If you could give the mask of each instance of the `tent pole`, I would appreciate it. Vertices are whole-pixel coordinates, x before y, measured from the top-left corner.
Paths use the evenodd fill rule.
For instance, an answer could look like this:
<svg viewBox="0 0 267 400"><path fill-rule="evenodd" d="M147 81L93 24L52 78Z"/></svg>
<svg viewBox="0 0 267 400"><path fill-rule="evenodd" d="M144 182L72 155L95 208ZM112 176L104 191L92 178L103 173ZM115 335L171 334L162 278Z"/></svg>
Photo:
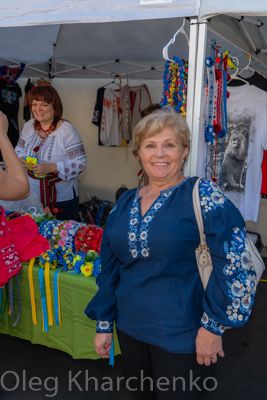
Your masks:
<svg viewBox="0 0 267 400"><path fill-rule="evenodd" d="M4 57L0 57L1 59L15 64L14 66L11 66L15 68L16 67L20 67L21 64L17 61Z"/></svg>
<svg viewBox="0 0 267 400"><path fill-rule="evenodd" d="M25 67L25 68L38 72L42 74L50 76L49 75L49 73L43 70L38 69L26 64ZM33 65L32 63L31 65Z"/></svg>
<svg viewBox="0 0 267 400"><path fill-rule="evenodd" d="M198 24L196 18L192 18L190 21L190 33L189 48L188 71L188 76L187 97L186 120L189 126L190 132L192 132L193 118L194 94L196 74L196 64L198 33ZM190 155L189 159L185 166L184 172L186 176L190 174Z"/></svg>
<svg viewBox="0 0 267 400"><path fill-rule="evenodd" d="M191 156L189 162L189 175L193 176L197 175L198 156L199 140L199 135L203 134L200 129L201 105L203 101L203 86L205 62L206 51L207 29L207 20L199 22L199 30L197 52L196 75L194 89L194 96L193 103L194 101L193 112L192 124L191 133Z"/></svg>

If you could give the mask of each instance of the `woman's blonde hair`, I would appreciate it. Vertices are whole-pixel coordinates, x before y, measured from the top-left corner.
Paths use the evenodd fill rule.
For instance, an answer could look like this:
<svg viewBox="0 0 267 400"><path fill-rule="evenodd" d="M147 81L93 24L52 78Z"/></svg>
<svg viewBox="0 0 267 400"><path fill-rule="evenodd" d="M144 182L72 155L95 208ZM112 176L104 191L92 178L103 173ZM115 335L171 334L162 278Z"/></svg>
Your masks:
<svg viewBox="0 0 267 400"><path fill-rule="evenodd" d="M154 112L141 119L134 129L133 134L133 144L132 148L133 154L140 163L140 160L139 152L142 142L146 139L162 132L165 127L172 128L177 138L183 147L184 148L188 148L188 154L184 158L185 163L189 155L190 145L190 133L189 128L184 118L180 114L176 112L172 109L161 109Z"/></svg>

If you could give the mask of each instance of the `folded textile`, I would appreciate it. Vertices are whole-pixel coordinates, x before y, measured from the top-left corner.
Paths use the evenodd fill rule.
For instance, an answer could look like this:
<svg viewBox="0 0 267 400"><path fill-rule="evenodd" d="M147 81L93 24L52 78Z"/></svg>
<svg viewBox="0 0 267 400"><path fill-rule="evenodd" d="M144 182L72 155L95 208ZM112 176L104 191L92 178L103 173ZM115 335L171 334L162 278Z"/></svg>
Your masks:
<svg viewBox="0 0 267 400"><path fill-rule="evenodd" d="M34 257L38 257L43 253L50 249L50 245L47 239L42 236L39 232L38 227L36 223L28 214L24 216L18 217L7 222L7 223L12 235L12 241L14 244L18 254L21 261L28 261Z"/></svg>
<svg viewBox="0 0 267 400"><path fill-rule="evenodd" d="M0 207L0 287L3 287L8 281L8 279L17 274L22 267L18 253L14 244L13 237L11 237L11 233L8 226L8 221L6 220L4 208Z"/></svg>

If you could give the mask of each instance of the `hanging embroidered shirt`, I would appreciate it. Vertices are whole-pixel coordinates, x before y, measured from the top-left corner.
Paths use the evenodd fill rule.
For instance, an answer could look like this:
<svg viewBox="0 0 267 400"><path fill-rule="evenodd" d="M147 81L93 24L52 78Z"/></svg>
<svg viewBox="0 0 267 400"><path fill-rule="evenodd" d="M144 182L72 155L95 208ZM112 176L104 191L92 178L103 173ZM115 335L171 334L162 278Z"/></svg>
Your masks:
<svg viewBox="0 0 267 400"><path fill-rule="evenodd" d="M101 122L103 110L103 108L104 94L106 89L103 87L102 87L97 90L97 95L92 119L92 123L97 126L98 126L98 145L103 146L103 145L100 139L101 126Z"/></svg>
<svg viewBox="0 0 267 400"><path fill-rule="evenodd" d="M27 82L24 89L25 93L24 99L24 103L23 116L25 121L27 121L31 119L31 113L29 104L28 99L28 93L36 86L33 82L32 84L30 77L27 81Z"/></svg>
<svg viewBox="0 0 267 400"><path fill-rule="evenodd" d="M267 148L267 93L253 86L246 84L247 85L236 87L228 87L230 96L227 100L227 134L225 138L217 141L217 148L206 144L204 140L204 134L200 135L198 166L198 174L210 178L215 178L231 201L236 205L246 221L257 221L260 201L261 181L261 166L263 155L263 150ZM201 127L202 132L204 132L203 124L202 122Z"/></svg>
<svg viewBox="0 0 267 400"><path fill-rule="evenodd" d="M128 141L132 141L132 134L133 130L136 125L142 118L142 112L145 108L151 104L151 99L149 91L147 86L143 85L132 87L127 85L122 88L121 93L121 97L120 123L122 134L122 138Z"/></svg>
<svg viewBox="0 0 267 400"><path fill-rule="evenodd" d="M9 123L8 132L8 136L14 148L18 142L19 136L18 117L19 103L19 99L22 95L20 86L16 83L14 84L8 83L2 79L0 81L0 110L7 116ZM1 159L2 161L2 156Z"/></svg>
<svg viewBox="0 0 267 400"><path fill-rule="evenodd" d="M120 129L119 124L119 119L120 97L120 93L109 88L104 91L103 108L101 123L100 139L103 145L108 146L122 146L122 138Z"/></svg>
<svg viewBox="0 0 267 400"><path fill-rule="evenodd" d="M262 75L255 71L253 75L247 78L242 78L244 79L251 85L255 86L262 90L267 91L267 79Z"/></svg>

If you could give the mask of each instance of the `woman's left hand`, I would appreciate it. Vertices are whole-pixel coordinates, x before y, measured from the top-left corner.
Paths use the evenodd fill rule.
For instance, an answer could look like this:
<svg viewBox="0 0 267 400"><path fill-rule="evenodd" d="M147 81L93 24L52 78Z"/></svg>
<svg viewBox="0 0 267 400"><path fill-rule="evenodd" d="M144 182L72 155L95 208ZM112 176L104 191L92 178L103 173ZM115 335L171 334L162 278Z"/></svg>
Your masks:
<svg viewBox="0 0 267 400"><path fill-rule="evenodd" d="M221 357L224 357L224 353L222 343L222 336L216 335L202 327L201 327L198 332L196 339L196 348L197 360L198 364L203 365L204 363L207 367L212 363L216 363L218 355Z"/></svg>
<svg viewBox="0 0 267 400"><path fill-rule="evenodd" d="M31 166L32 171L36 174L40 176L50 174L48 173L53 173L57 172L57 164L55 163L42 163L38 164L35 164Z"/></svg>

